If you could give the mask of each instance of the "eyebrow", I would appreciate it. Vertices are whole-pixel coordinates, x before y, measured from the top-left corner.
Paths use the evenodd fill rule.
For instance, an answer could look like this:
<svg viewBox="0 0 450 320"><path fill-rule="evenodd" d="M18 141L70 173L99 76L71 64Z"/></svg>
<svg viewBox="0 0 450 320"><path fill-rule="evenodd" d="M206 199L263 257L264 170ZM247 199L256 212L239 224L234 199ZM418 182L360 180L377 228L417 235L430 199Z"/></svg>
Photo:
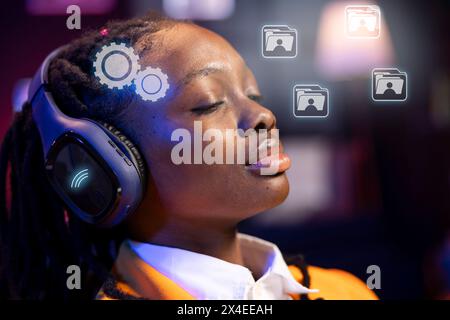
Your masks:
<svg viewBox="0 0 450 320"><path fill-rule="evenodd" d="M225 69L222 68L214 67L208 67L197 70L194 70L188 73L179 83L179 85L186 85L190 82L196 78L201 77L207 76L210 74L214 73L221 72Z"/></svg>
<svg viewBox="0 0 450 320"><path fill-rule="evenodd" d="M226 68L223 66L211 66L200 69L191 71L179 81L177 82L175 91L175 95L178 95L182 86L186 86L189 83L195 79L199 77L204 77L214 73L220 72L224 72ZM251 70L246 66L245 66L246 70Z"/></svg>

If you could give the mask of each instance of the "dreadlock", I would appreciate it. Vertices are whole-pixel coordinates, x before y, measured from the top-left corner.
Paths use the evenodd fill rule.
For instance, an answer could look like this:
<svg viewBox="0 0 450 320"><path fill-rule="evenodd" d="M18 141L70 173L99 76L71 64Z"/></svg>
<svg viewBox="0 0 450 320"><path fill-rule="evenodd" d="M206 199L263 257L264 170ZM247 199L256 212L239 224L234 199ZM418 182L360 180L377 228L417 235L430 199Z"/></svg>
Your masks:
<svg viewBox="0 0 450 320"><path fill-rule="evenodd" d="M102 284L108 277L119 245L125 234L122 226L107 230L99 229L84 223L66 210L47 180L44 170L44 161L39 133L32 119L31 105L27 102L16 116L3 141L0 157L0 299L60 299L69 300L92 299ZM106 32L90 31L68 45L63 50L49 66L49 85L56 102L62 112L73 117L84 117L111 123L126 134L130 134L120 121L120 115L127 107L135 96L130 89L117 91L105 89L93 75L92 57L101 47L114 41L126 42L134 47L138 54L155 48L155 32L169 28L179 22L151 12L146 16L129 20L110 22L105 27ZM69 265L80 265L82 280L82 290L69 290L66 285L67 277L66 270Z"/></svg>

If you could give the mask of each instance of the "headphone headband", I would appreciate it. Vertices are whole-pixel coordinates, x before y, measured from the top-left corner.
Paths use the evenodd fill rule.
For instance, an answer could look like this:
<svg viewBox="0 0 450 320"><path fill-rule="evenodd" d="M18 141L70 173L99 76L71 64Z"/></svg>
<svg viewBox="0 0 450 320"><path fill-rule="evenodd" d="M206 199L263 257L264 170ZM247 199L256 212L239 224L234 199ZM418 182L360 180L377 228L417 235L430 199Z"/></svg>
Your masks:
<svg viewBox="0 0 450 320"><path fill-rule="evenodd" d="M70 120L75 120L62 113L56 105L52 95L48 90L48 71L51 61L61 52L64 47L60 47L49 54L45 59L35 74L29 86L28 100L33 106L32 111L33 117L40 133L45 155L46 156L53 142L57 137L63 133L65 127L70 126Z"/></svg>
<svg viewBox="0 0 450 320"><path fill-rule="evenodd" d="M29 87L28 94L28 100L31 104L41 86L48 84L48 69L51 62L66 46L63 46L56 49L49 54L44 60L32 79Z"/></svg>

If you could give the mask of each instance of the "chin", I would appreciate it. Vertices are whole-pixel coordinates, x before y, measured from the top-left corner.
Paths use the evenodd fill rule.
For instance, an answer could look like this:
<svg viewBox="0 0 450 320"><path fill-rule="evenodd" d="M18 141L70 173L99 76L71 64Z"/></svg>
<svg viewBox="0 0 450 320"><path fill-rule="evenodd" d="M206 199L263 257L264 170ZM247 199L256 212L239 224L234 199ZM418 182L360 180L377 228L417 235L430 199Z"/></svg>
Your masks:
<svg viewBox="0 0 450 320"><path fill-rule="evenodd" d="M262 212L269 210L276 207L282 203L287 197L289 193L289 183L286 175L287 174L283 173L275 176L268 176L263 178L259 177L258 186L255 191L258 195L253 203L259 204L249 210L248 218Z"/></svg>
<svg viewBox="0 0 450 320"><path fill-rule="evenodd" d="M283 173L276 176L269 177L266 187L266 188L270 193L269 197L273 199L273 200L274 205L270 208L272 208L281 204L287 197L289 193L289 184L288 179L285 173Z"/></svg>

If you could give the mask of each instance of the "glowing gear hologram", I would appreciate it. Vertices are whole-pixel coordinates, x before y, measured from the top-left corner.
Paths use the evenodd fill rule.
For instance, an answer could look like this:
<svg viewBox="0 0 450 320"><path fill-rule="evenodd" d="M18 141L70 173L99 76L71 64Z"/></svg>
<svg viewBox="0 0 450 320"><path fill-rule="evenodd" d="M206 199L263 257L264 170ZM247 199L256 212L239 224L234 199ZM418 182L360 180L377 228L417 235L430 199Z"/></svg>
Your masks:
<svg viewBox="0 0 450 320"><path fill-rule="evenodd" d="M128 46L124 43L111 43L111 44L103 46L101 50L97 53L93 64L95 69L94 73L101 84L106 85L111 89L121 89L125 86L130 86L134 81L136 93L144 100L154 102L165 96L169 87L168 78L166 74L159 68L148 67L140 72L141 67L139 63L139 56L135 54L133 48Z"/></svg>
<svg viewBox="0 0 450 320"><path fill-rule="evenodd" d="M122 89L124 86L131 85L137 74L140 68L139 61L139 56L135 54L133 48L128 46L124 43L114 43L103 46L101 50L96 54L94 62L95 76L99 79L100 83L106 85L111 89L115 88Z"/></svg>
<svg viewBox="0 0 450 320"><path fill-rule="evenodd" d="M136 92L140 95L143 100L150 101L154 102L164 97L169 87L168 79L167 75L162 72L160 68L147 67L145 70L139 71L137 75L135 80Z"/></svg>

